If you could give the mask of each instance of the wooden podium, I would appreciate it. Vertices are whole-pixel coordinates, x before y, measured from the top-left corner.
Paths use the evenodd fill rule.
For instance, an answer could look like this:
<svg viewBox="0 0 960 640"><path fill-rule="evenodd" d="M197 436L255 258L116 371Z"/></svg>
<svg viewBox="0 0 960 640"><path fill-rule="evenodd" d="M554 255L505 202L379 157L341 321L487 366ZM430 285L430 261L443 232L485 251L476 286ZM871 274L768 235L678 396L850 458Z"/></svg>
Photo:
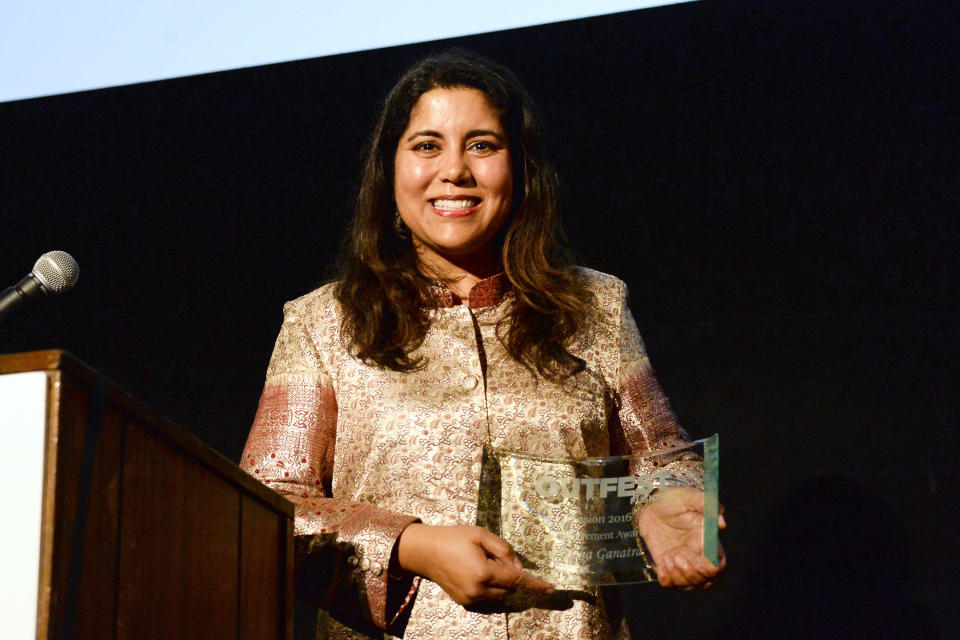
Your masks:
<svg viewBox="0 0 960 640"><path fill-rule="evenodd" d="M21 527L27 542L2 553L38 568L34 638L45 640L84 638L103 640L141 640L292 639L293 565L292 505L239 470L237 466L177 426L155 414L64 351L47 351L0 356L0 384L40 387L41 409L46 433L19 433L37 439L37 470L16 471L14 486L7 475L3 489L6 498L28 495L31 473L43 498L34 524L7 510L4 528ZM11 437L12 424L0 424L0 432L8 446L2 466L29 459L28 446L18 446ZM1 416L15 415L13 404L30 403L31 392L15 390L4 396ZM39 529L39 544L32 554L27 550Z"/></svg>

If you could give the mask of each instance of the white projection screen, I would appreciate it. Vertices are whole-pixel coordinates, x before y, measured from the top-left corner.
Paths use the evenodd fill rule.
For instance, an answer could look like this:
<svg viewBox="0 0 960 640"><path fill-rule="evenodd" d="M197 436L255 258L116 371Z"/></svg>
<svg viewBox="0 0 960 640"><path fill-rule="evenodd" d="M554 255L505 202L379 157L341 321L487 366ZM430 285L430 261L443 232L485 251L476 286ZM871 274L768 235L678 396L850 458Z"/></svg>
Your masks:
<svg viewBox="0 0 960 640"><path fill-rule="evenodd" d="M64 0L33 3L21 2L0 24L0 102L191 75L508 29L632 10L680 2L649 0L559 0L549 3L500 0L465 5L424 0L387 3L380 0L358 0L347 3L301 0L281 0L275 3L171 0L161 3L134 3L112 0L77 3Z"/></svg>

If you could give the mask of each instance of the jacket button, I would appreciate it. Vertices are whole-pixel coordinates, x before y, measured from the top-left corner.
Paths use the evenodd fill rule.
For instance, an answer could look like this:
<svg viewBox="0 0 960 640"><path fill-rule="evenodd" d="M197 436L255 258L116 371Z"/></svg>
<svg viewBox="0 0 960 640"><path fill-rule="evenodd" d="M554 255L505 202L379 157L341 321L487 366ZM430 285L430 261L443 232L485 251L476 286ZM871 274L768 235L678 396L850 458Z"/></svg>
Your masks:
<svg viewBox="0 0 960 640"><path fill-rule="evenodd" d="M477 376L469 375L464 377L462 383L464 389L468 390L472 390L476 388L479 384L479 380Z"/></svg>
<svg viewBox="0 0 960 640"><path fill-rule="evenodd" d="M370 561L366 558L364 558L360 560L359 566L361 570L365 571L369 570L370 566Z"/></svg>

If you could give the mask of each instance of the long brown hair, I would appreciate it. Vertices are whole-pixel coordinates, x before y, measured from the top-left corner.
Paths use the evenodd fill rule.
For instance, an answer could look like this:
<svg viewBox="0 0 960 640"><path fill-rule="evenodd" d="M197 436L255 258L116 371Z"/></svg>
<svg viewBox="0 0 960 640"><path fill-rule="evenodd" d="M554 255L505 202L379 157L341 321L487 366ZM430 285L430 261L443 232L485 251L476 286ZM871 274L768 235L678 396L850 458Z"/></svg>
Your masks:
<svg viewBox="0 0 960 640"><path fill-rule="evenodd" d="M418 369L424 362L412 353L421 345L430 324L422 303L430 297L431 281L421 273L408 229L397 230L393 187L395 154L401 136L408 125L411 112L421 95L432 89L465 87L481 90L498 112L511 150L514 178L513 210L499 237L502 263L514 297L496 332L512 357L548 379L558 380L584 369L584 361L568 352L566 345L579 328L592 297L573 269L560 224L555 170L543 154L539 121L532 100L513 73L499 65L464 50L453 50L424 59L410 68L388 94L368 152L349 236L344 244L335 295L344 312L342 332L354 355L369 363L400 371Z"/></svg>

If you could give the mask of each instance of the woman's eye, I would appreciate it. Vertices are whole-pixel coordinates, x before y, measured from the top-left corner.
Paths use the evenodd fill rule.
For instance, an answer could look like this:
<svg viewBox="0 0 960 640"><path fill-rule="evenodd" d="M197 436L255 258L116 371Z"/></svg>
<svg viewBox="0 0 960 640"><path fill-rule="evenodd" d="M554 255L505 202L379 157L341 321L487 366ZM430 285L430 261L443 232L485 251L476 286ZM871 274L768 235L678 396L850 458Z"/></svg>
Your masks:
<svg viewBox="0 0 960 640"><path fill-rule="evenodd" d="M434 142L430 141L425 141L417 144L414 148L414 150L421 151L434 151L438 149L438 145Z"/></svg>
<svg viewBox="0 0 960 640"><path fill-rule="evenodd" d="M493 143L486 141L474 141L470 146L471 149L483 153L488 153L497 150Z"/></svg>

